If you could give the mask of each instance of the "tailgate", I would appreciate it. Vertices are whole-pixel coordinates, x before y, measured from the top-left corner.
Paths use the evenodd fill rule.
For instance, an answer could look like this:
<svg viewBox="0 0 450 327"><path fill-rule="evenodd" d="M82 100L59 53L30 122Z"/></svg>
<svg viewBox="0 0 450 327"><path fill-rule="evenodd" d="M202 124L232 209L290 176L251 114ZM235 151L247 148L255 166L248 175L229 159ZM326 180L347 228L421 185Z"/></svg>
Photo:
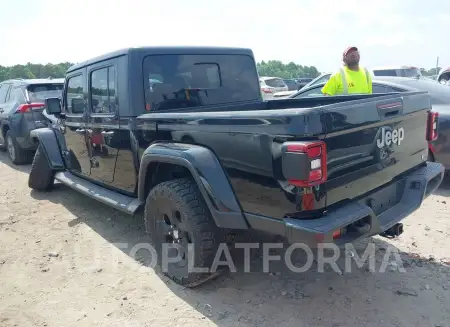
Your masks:
<svg viewBox="0 0 450 327"><path fill-rule="evenodd" d="M363 103L357 101L338 104L323 108L327 124L327 133L325 139L327 150L327 162L328 178L326 184L327 195L326 197L327 207L344 200L355 198L389 182L399 175L417 166L426 160L428 151L426 135L428 112L431 106L428 94L416 92L414 93L396 94L372 98L368 101Z"/></svg>

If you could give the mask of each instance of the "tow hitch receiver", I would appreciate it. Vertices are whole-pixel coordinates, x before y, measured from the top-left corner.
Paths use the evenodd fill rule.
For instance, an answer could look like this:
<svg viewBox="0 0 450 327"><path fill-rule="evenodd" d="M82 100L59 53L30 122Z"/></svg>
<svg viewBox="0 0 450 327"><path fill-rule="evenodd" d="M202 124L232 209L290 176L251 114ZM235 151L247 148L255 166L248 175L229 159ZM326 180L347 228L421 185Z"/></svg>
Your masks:
<svg viewBox="0 0 450 327"><path fill-rule="evenodd" d="M402 223L398 223L396 224L379 235L383 237L389 238L393 238L399 236L403 233L403 225Z"/></svg>

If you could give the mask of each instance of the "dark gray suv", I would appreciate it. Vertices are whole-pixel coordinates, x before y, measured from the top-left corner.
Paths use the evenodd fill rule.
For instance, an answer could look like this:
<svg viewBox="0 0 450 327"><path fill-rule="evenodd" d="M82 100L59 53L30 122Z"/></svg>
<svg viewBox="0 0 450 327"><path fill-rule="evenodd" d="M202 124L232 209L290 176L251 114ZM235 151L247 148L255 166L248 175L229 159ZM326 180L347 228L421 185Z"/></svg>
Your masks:
<svg viewBox="0 0 450 327"><path fill-rule="evenodd" d="M30 137L30 131L42 127L47 127L49 121L43 113L45 106L45 98L54 97L61 97L64 84L64 79L21 79L7 80L0 83L0 148L8 150L9 157L14 164L26 164L31 162L37 145Z"/></svg>

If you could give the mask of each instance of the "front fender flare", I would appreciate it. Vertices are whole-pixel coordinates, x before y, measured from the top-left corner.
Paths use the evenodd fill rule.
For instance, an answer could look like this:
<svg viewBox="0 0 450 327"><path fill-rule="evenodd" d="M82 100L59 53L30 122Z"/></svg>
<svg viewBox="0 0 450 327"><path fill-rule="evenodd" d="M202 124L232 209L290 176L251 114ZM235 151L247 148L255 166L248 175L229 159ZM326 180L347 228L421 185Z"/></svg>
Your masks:
<svg viewBox="0 0 450 327"><path fill-rule="evenodd" d="M148 168L151 163L157 162L174 164L182 166L189 170L198 186L217 226L221 228L238 229L248 229L249 226L243 214L227 176L221 164L213 152L207 148L199 145L186 144L180 143L155 143L148 147L142 156L139 172L138 195L139 199L144 202L146 198L145 182L147 178L147 174L150 173Z"/></svg>
<svg viewBox="0 0 450 327"><path fill-rule="evenodd" d="M63 170L66 168L63 159L61 155L60 148L58 141L53 129L49 128L41 128L30 131L30 136L33 138L37 138L46 157L49 163L49 166L54 170Z"/></svg>

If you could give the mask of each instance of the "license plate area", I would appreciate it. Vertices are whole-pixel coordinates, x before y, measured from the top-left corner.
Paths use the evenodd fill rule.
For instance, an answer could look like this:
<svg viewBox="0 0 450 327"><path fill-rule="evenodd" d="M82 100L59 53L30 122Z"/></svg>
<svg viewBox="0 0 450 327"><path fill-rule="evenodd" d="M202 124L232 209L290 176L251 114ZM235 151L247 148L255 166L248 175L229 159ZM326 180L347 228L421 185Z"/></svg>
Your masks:
<svg viewBox="0 0 450 327"><path fill-rule="evenodd" d="M364 199L362 200L364 204L369 206L377 216L388 210L393 207L400 202L404 190L405 184L405 180L401 180L401 181L393 183L392 184L377 191L376 191Z"/></svg>

